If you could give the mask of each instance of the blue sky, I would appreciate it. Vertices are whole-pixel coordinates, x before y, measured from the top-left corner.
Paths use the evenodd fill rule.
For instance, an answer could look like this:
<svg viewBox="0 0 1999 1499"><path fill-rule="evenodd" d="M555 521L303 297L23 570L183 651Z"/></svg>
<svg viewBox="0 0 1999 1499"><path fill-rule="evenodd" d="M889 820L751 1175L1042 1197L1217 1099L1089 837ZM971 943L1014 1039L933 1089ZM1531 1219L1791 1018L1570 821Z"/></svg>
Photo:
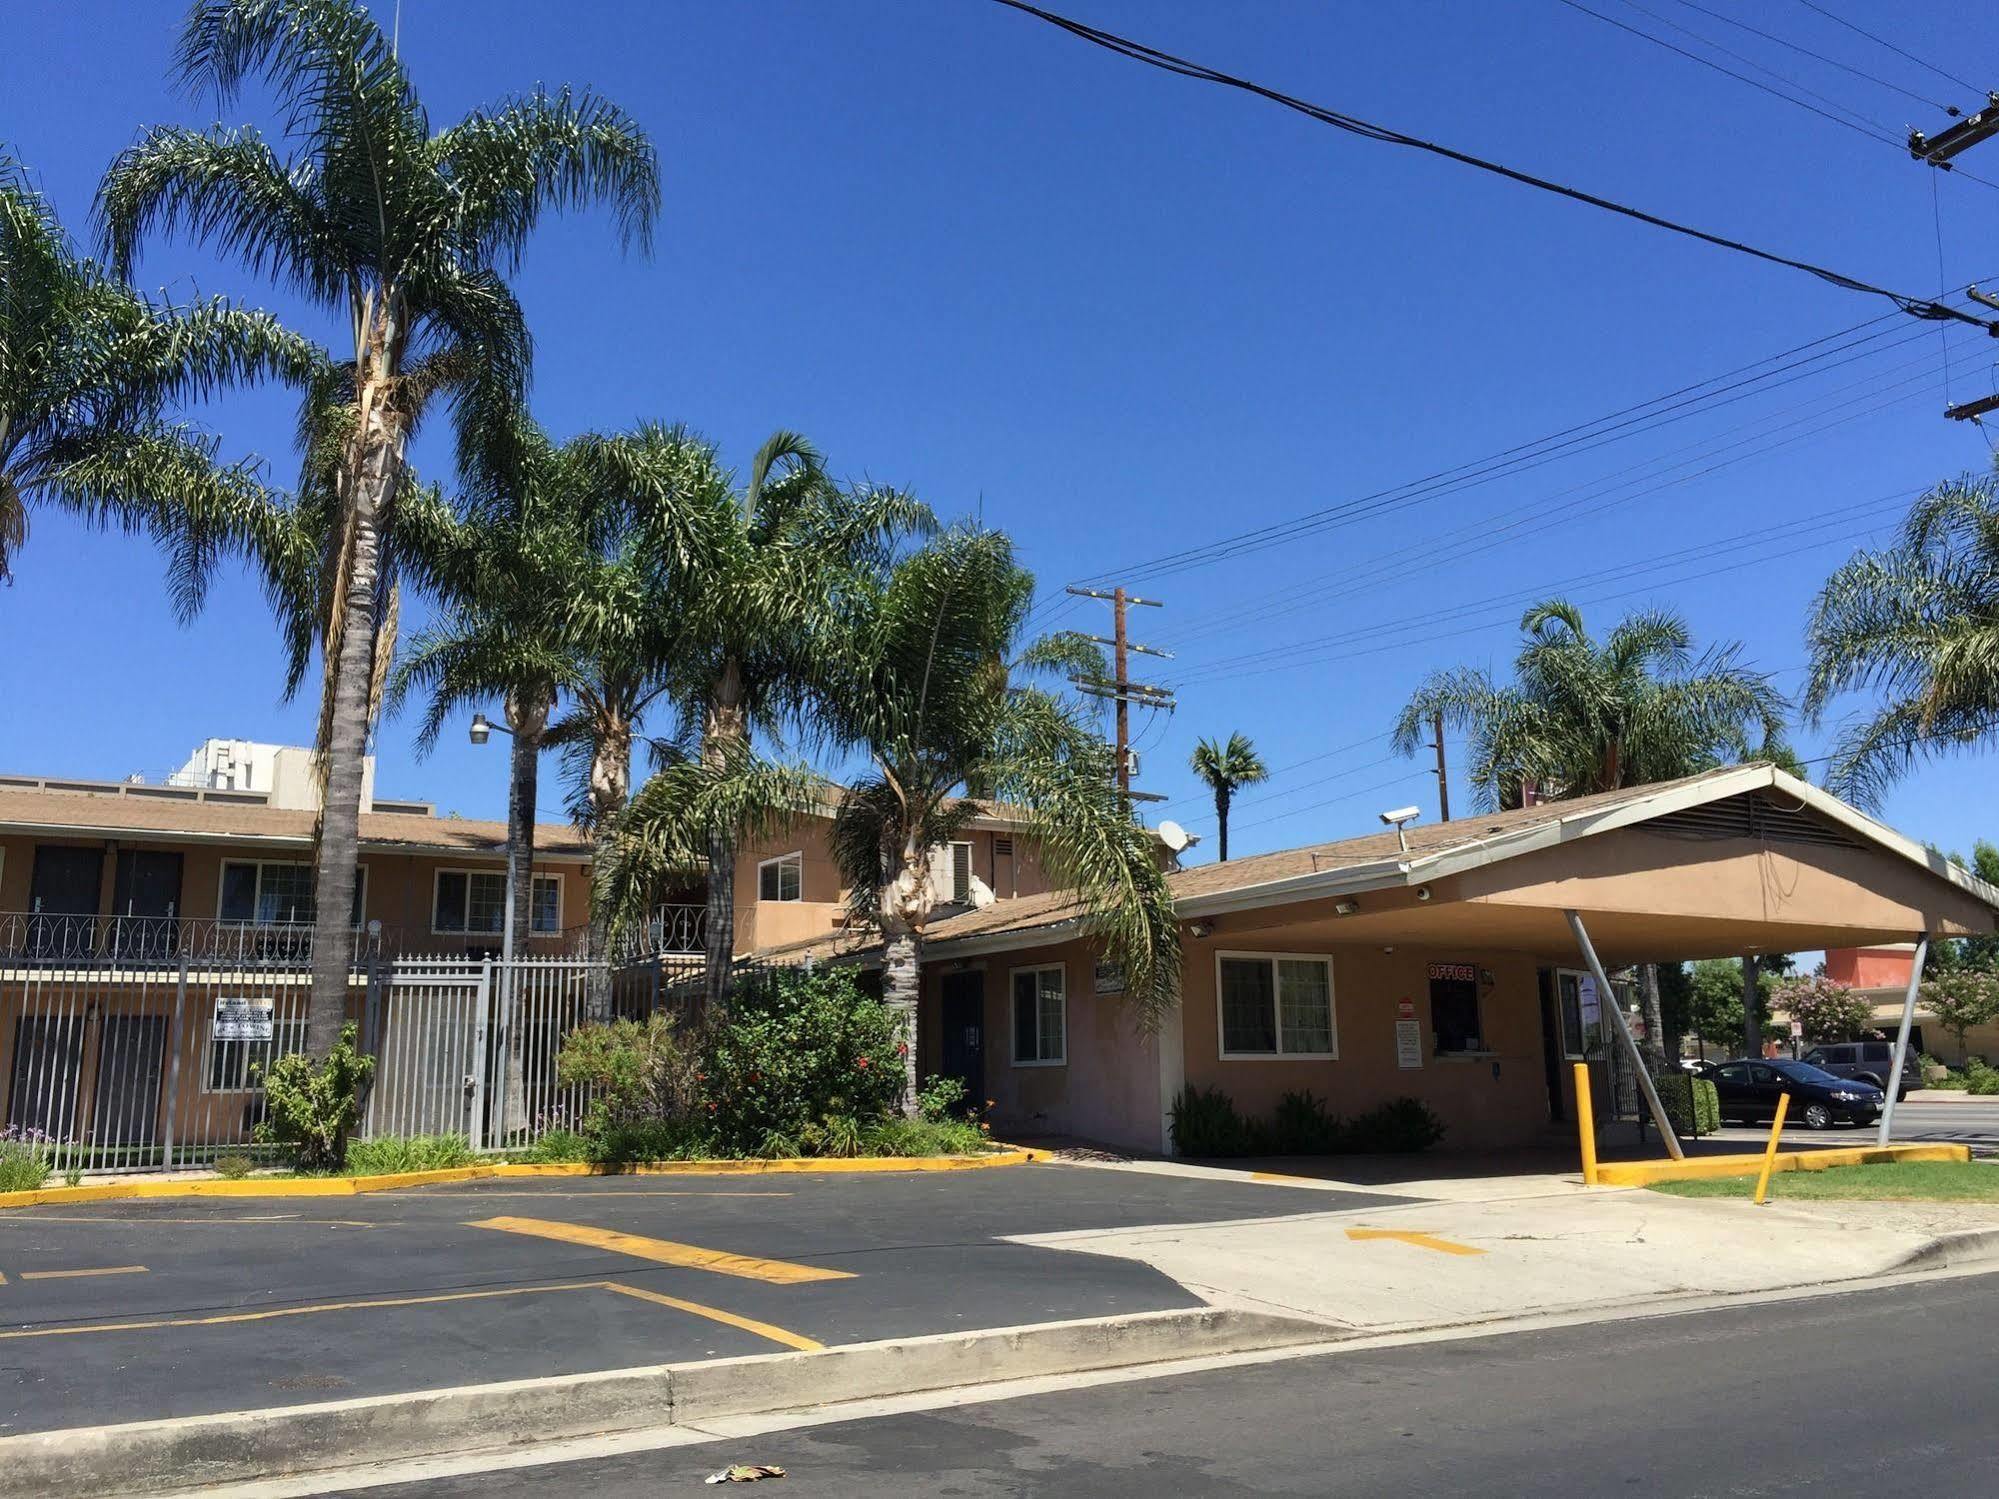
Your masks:
<svg viewBox="0 0 1999 1499"><path fill-rule="evenodd" d="M1930 482L1990 462L1983 439L1940 407L1993 389L1995 349L1980 335L1880 317L1887 305L1120 60L981 0L707 6L651 0L405 0L402 51L437 122L536 82L591 84L638 115L661 148L666 205L654 256L624 257L601 215L552 222L517 281L538 341L533 408L558 435L657 417L704 430L739 464L778 425L809 433L842 473L909 485L945 514L977 513L1012 532L1045 586L1116 574L1166 606L1137 612L1139 636L1177 651L1149 676L1182 687L1177 715L1138 715L1144 784L1212 848L1212 818L1184 765L1196 736L1248 732L1279 774L1236 805L1237 853L1368 831L1379 808L1435 799L1420 763L1387 758L1393 712L1432 665L1508 660L1525 597L1569 591L1602 629L1631 607L1670 605L1796 689L1805 606L1828 570ZM1076 0L1076 15L1323 103L1916 294L1999 274L1999 187L1931 175L1901 152L1549 0L1163 5ZM248 577L225 575L195 625L175 624L152 550L43 511L0 603L0 769L73 775L161 774L208 734L306 741L312 702L279 703L280 660L268 611ZM178 1L19 0L0 62L0 133L80 232L103 166L143 123L215 120L165 79ZM1187 571L1145 573L1137 563L1415 481L1848 329L1813 364L1518 473ZM504 752L453 736L419 763L408 716L383 728L379 787L472 815L504 815ZM1941 112L1665 1L1647 7L1887 127L1941 127ZM1886 805L1892 822L1951 847L1991 833L1990 763L1966 758L1920 771ZM1999 49L1999 15L1845 4L1853 19L1976 81ZM1980 101L1789 0L1759 0L1742 18L1944 104ZM331 340L329 321L196 248L155 245L139 268L146 287L242 295ZM233 452L292 471L285 398L233 393L203 411ZM1103 606L1057 603L1047 623L1102 628ZM1591 0L1623 21L1670 34L1621 0ZM1964 161L1999 182L1999 142ZM272 124L256 97L223 117Z"/></svg>

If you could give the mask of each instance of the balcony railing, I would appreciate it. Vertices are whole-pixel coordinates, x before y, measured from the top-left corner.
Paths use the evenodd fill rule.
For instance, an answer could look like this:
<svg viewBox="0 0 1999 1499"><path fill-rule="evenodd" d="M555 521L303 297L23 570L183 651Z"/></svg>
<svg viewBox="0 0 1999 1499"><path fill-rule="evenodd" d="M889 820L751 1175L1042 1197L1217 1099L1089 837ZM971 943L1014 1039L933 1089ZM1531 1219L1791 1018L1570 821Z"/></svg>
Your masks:
<svg viewBox="0 0 1999 1499"><path fill-rule="evenodd" d="M253 963L303 964L311 960L315 933L310 923L229 921L211 918L116 916L14 912L0 914L0 959L55 964L100 963L161 963L192 959ZM358 963L369 953L374 935L364 929L351 933L353 959ZM394 944L384 938L385 951Z"/></svg>

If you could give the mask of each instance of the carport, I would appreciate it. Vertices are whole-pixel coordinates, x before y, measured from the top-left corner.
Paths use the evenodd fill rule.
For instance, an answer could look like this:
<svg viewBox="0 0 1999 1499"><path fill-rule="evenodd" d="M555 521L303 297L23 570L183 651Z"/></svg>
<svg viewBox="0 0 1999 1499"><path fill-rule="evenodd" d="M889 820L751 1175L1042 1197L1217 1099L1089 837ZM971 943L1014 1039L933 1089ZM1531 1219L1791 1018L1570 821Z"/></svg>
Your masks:
<svg viewBox="0 0 1999 1499"><path fill-rule="evenodd" d="M1146 1149L1169 1148L1172 1101L1188 1087L1220 1090L1244 1113L1268 1118L1284 1095L1310 1092L1347 1117L1400 1096L1418 1097L1443 1117L1455 1148L1535 1143L1574 1113L1570 1062L1598 1064L1631 1041L1610 972L1632 965L1987 934L1999 924L1999 891L1823 791L1761 763L1664 783L1194 868L1172 876L1183 933L1183 993L1178 1013L1155 1035L1137 1028L1088 937L1084 913L1066 892L1003 903L937 924L926 947L922 1067L963 1066L972 1021L980 1032L973 1081L994 1104L997 1128L1091 1138Z"/></svg>

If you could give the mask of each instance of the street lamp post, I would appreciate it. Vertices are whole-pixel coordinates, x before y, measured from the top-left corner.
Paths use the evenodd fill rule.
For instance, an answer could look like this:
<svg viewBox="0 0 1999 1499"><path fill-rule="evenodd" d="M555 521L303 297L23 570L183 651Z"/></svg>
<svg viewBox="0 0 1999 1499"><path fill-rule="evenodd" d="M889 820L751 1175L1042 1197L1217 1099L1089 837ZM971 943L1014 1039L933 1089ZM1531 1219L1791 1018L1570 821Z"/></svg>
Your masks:
<svg viewBox="0 0 1999 1499"><path fill-rule="evenodd" d="M514 919L515 901L515 874L510 847L507 852L502 957L503 964L511 965L514 959L515 937ZM475 712L469 728L469 739L474 746L482 746L488 742L493 731L497 730L512 737L513 729L504 723L494 723L482 712Z"/></svg>
<svg viewBox="0 0 1999 1499"><path fill-rule="evenodd" d="M501 1032L499 1046L503 1069L500 1092L502 1100L501 1134L503 1139L514 1125L511 1090L515 1080L513 1061L516 1028L515 999L517 988L514 966L515 950L515 897L516 885L512 843L510 837L505 859L505 888L502 939ZM513 737L514 730L508 724L491 722L483 712L475 712L469 727L470 742L477 747L487 744L494 729Z"/></svg>

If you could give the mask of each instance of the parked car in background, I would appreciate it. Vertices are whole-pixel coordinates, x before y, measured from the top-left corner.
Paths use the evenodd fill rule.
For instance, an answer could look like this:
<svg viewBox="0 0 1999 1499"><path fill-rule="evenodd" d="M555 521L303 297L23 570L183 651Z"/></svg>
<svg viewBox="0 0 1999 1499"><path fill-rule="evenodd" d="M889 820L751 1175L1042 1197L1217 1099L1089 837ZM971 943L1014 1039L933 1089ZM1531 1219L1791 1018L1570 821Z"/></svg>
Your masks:
<svg viewBox="0 0 1999 1499"><path fill-rule="evenodd" d="M1786 1117L1800 1121L1813 1130L1824 1130L1835 1123L1868 1124L1876 1121L1885 1103L1884 1090L1859 1080L1839 1077L1804 1062L1779 1059L1763 1060L1737 1059L1719 1064L1708 1074L1717 1089L1720 1116L1724 1122L1760 1123L1773 1118L1780 1096L1789 1092L1792 1102Z"/></svg>
<svg viewBox="0 0 1999 1499"><path fill-rule="evenodd" d="M1884 1090L1893 1066L1893 1045L1886 1041L1862 1041L1849 1043L1828 1043L1816 1045L1801 1058L1803 1062L1838 1077L1862 1081ZM1897 1095L1898 1102L1905 1098L1910 1090L1922 1086L1920 1059L1912 1046L1904 1059L1903 1073Z"/></svg>

